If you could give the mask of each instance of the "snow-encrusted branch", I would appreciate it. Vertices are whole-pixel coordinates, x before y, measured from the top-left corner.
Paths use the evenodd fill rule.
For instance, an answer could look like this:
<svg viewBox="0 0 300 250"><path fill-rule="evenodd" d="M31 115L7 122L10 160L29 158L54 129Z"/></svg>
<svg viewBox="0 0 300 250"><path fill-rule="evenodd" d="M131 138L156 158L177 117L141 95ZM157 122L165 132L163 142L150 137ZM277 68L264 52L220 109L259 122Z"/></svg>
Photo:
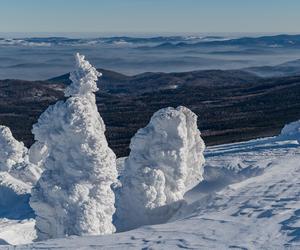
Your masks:
<svg viewBox="0 0 300 250"><path fill-rule="evenodd" d="M98 76L99 78L102 74L97 71L88 61L86 61L84 56L79 54L80 53L76 53L75 58L76 62L75 69L74 71L70 73L70 79L72 82L65 90L65 95L66 97L73 96L88 95L98 91L97 82Z"/></svg>

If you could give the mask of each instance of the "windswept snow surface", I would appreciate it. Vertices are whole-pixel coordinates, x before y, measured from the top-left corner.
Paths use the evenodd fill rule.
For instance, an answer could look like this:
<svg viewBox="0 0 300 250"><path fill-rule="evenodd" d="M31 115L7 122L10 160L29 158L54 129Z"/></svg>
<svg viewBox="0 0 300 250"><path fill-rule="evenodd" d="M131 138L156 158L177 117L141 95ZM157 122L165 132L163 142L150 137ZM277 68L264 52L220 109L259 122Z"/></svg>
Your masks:
<svg viewBox="0 0 300 250"><path fill-rule="evenodd" d="M200 136L200 132L197 127L197 117L192 111L185 107L179 107L175 109L170 107L159 110L152 117L149 123L146 127L139 130L132 139L130 145L131 151L129 156L125 161L123 174L120 178L121 186L116 193L116 212L115 221L118 231L123 231L135 228L142 225L162 223L171 216L179 207L186 191L198 184L202 179L204 159L203 154L205 146L203 141Z"/></svg>
<svg viewBox="0 0 300 250"><path fill-rule="evenodd" d="M65 239L59 239L36 243L29 245L18 246L17 249L117 249L224 249L300 249L300 145L296 138L283 136L284 133L278 137L255 140L239 143L210 147L205 152L206 161L204 175L204 180L185 195L186 203L168 223L158 225L146 226L127 232L104 236L72 237Z"/></svg>

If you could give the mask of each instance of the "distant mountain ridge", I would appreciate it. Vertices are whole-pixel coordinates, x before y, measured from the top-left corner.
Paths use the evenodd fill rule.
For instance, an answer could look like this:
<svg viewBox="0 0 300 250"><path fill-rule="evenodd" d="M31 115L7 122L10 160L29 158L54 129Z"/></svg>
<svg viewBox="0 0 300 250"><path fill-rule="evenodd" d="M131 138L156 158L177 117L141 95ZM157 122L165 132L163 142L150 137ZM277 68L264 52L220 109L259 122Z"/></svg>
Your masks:
<svg viewBox="0 0 300 250"><path fill-rule="evenodd" d="M210 46L227 46L231 45L238 46L277 47L300 47L300 35L294 35L282 34L280 35L276 35L253 37L237 37L239 38L220 36L203 36L199 35L193 36L189 35L165 36L142 37L120 36L107 37L85 38L52 37L35 37L13 38L0 38L0 46L16 45L33 46L69 45L87 45L104 44L116 46L137 46L143 48L151 47L162 48L182 48L187 47Z"/></svg>
<svg viewBox="0 0 300 250"><path fill-rule="evenodd" d="M238 70L230 70L226 71L218 70L208 70L185 72L170 73L156 72L148 72L132 76L129 76L109 70L101 69L97 71L102 72L102 76L98 81L98 86L101 90L111 94L140 94L150 92L155 92L170 89L174 89L186 86L216 87L227 86L232 86L242 82L246 83L257 80L258 77L250 73ZM64 75L49 79L48 82L70 84L69 74L64 74Z"/></svg>
<svg viewBox="0 0 300 250"><path fill-rule="evenodd" d="M251 37L244 37L231 39L227 39L214 41L206 41L189 44L184 42L180 42L175 44L168 42L158 45L157 48L182 48L187 47L189 48L203 46L228 46L232 45L237 46L244 46L267 47L300 47L300 35L286 35L282 34L282 35L271 36Z"/></svg>
<svg viewBox="0 0 300 250"><path fill-rule="evenodd" d="M107 37L85 38L52 37L35 37L13 38L0 38L0 45L19 45L40 46L63 45L86 45L103 44L120 46L129 45L146 45L153 46L168 42L175 43L182 42L193 43L203 41L209 41L222 40L226 38L219 36L177 36L164 36L142 37L119 36Z"/></svg>
<svg viewBox="0 0 300 250"><path fill-rule="evenodd" d="M231 71L213 70L176 73L146 73L133 76L128 76L112 71L100 69L103 74L98 84L100 90L96 93L97 105L107 126L107 136L110 145L119 156L124 156L128 154L128 146L131 138L138 129L145 126L154 112L161 108L169 106L175 107L183 105L188 107L199 116L198 125L207 144L211 145L225 143L278 134L284 124L299 119L300 115L300 76L295 76L271 78L262 78L250 73L239 70ZM69 83L68 74L45 81L0 80L0 123L10 127L15 137L19 140L24 141L26 145L30 145L33 141L31 132L32 124L36 122L40 114L51 104L64 99L63 89Z"/></svg>
<svg viewBox="0 0 300 250"><path fill-rule="evenodd" d="M287 76L300 75L300 59L292 61L286 62L285 63L273 66L269 66L253 67L242 69L245 71L263 77L282 77Z"/></svg>

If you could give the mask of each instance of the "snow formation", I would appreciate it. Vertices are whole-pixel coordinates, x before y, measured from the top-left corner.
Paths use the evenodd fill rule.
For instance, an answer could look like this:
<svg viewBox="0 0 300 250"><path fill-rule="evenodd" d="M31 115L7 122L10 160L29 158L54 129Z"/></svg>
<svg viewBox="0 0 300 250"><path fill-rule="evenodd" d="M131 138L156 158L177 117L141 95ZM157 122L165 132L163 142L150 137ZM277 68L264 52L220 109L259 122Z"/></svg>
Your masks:
<svg viewBox="0 0 300 250"><path fill-rule="evenodd" d="M281 132L280 137L292 139L298 140L299 144L300 142L300 120L293 122L286 125L284 127Z"/></svg>
<svg viewBox="0 0 300 250"><path fill-rule="evenodd" d="M13 136L9 128L5 126L0 126L0 170L3 171L8 171L15 165L24 161L24 156L26 155L27 151L27 150L22 142L17 141Z"/></svg>
<svg viewBox="0 0 300 250"><path fill-rule="evenodd" d="M30 203L36 214L36 227L39 240L62 237L69 235L102 234L114 233L115 229L112 223L112 216L115 211L114 203L115 199L111 186L117 179L116 162L116 156L108 146L104 133L105 125L97 109L94 92L98 90L96 83L97 77L101 75L81 55L76 54L76 70L69 75L73 83L65 91L65 96L69 97L65 102L61 101L50 107L42 114L32 130L36 141L39 143L38 148L45 147L43 153L48 155L44 163L45 170L32 192ZM33 161L40 161L40 155L32 153Z"/></svg>
<svg viewBox="0 0 300 250"><path fill-rule="evenodd" d="M40 176L41 172L42 171L40 167L34 164L29 161L28 150L23 143L16 140L13 136L9 128L5 126L0 126L0 171L4 171L7 172L14 177L28 184L33 184L37 181Z"/></svg>
<svg viewBox="0 0 300 250"><path fill-rule="evenodd" d="M197 127L197 117L192 111L185 107L179 107L175 109L170 107L162 109L156 112L151 119L150 123L144 128L140 129L132 139L130 145L131 152L129 156L125 161L124 169L120 181L122 186L116 190L117 196L116 206L117 208L115 221L118 230L123 231L147 224L154 224L162 221L162 217L168 217L170 214L170 210L175 210L183 198L184 193L199 183L204 178L202 177L204 160L203 153L205 146L203 141L200 136L200 132Z"/></svg>

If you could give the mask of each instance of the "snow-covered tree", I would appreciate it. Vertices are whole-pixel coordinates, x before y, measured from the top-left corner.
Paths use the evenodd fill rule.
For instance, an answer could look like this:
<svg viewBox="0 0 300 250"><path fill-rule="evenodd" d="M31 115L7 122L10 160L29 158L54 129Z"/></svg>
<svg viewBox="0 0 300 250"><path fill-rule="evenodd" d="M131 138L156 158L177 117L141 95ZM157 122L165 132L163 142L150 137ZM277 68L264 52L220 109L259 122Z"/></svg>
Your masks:
<svg viewBox="0 0 300 250"><path fill-rule="evenodd" d="M28 150L23 143L16 140L13 136L9 128L5 126L0 126L0 171L4 171L7 172L14 177L30 185L34 184L40 176L42 170L38 165L34 164L29 161Z"/></svg>
<svg viewBox="0 0 300 250"><path fill-rule="evenodd" d="M280 136L279 134L279 138L284 139L291 139L298 140L300 143L300 120L293 122L285 125L282 130Z"/></svg>
<svg viewBox="0 0 300 250"><path fill-rule="evenodd" d="M9 128L5 126L0 126L0 170L3 171L10 171L11 168L15 165L24 161L24 158L27 152L27 149L22 142L17 141L13 136Z"/></svg>
<svg viewBox="0 0 300 250"><path fill-rule="evenodd" d="M175 109L170 107L157 111L153 116L149 124L144 128L140 129L132 139L130 146L131 151L129 157L125 160L123 174L120 179L121 187L117 189L117 209L115 219L119 231L121 231L137 227L141 225L154 223L160 220L156 216L161 217L163 212L167 216L168 213L166 209L159 212L159 208L165 207L175 203L183 199L185 192L193 187L202 180L204 158L203 153L205 145L200 136L200 132L197 127L197 117L192 111L185 107L179 107ZM168 209L172 209L171 205Z"/></svg>
<svg viewBox="0 0 300 250"><path fill-rule="evenodd" d="M97 109L94 92L98 90L96 83L97 79L101 74L85 60L83 55L76 54L76 70L69 75L73 83L65 89L65 96L69 97L65 102L61 101L50 107L40 116L38 123L33 126L34 139L39 142L41 147L45 146L47 150L47 157L44 164L45 169L37 184L33 189L30 203L36 214L36 227L39 240L68 236L66 235L105 234L113 233L115 229L112 223L112 216L115 211L115 197L110 185L117 179L116 156L108 146L104 133L105 125Z"/></svg>

